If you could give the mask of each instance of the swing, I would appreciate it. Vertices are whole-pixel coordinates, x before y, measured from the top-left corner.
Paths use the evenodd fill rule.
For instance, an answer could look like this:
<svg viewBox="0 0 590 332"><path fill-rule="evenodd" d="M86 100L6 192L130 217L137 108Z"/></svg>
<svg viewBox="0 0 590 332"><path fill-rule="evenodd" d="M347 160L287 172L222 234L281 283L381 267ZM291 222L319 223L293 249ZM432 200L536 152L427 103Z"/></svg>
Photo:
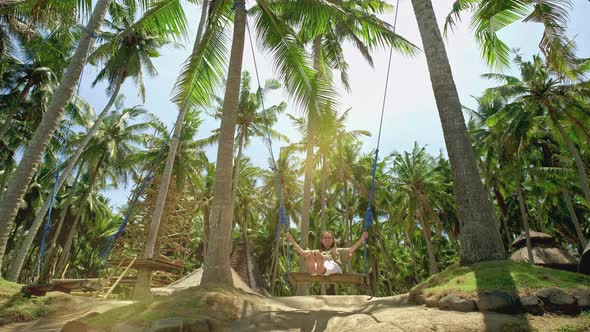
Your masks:
<svg viewBox="0 0 590 332"><path fill-rule="evenodd" d="M367 241L365 238L363 245L364 273L336 273L328 276L316 275L312 275L306 272L290 272L290 251L288 243L286 248L287 268L287 272L284 278L292 285L303 283L346 284L354 284L359 285L362 290L367 289L373 297L367 265ZM283 229L288 229L289 223L283 202L280 184L272 147L272 143L268 119L265 118L267 127L267 136L266 141L269 152L271 156L271 169L274 171L275 183L277 190L279 205L279 222L275 238L275 242L277 243L271 269L273 275L276 275L278 251L279 247L278 242ZM386 78L384 95L381 113L377 146L373 163L372 176L369 194L368 205L365 216L364 231L367 231L372 222L373 216L371 209L372 199L374 191L375 180L379 148L383 123L383 119L388 88L393 49L393 44L389 54L389 60ZM246 25L248 33L258 85L258 90L262 92L258 69L248 20L246 20ZM393 29L393 34L395 34L397 23L399 4L399 0L397 0ZM273 276L272 280L271 292L274 293L274 278ZM264 102L262 94L260 94L261 103L264 110Z"/></svg>

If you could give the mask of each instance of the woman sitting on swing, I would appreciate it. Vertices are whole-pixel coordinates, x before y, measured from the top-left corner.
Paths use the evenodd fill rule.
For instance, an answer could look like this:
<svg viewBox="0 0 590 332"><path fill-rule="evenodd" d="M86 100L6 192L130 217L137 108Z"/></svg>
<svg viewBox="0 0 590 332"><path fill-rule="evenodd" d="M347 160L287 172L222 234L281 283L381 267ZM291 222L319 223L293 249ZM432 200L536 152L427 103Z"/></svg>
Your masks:
<svg viewBox="0 0 590 332"><path fill-rule="evenodd" d="M349 248L337 248L335 245L335 239L332 232L326 230L321 233L321 250L303 250L295 241L291 234L287 233L286 237L293 245L298 254L302 257L304 257L308 270L311 275L322 275L326 276L337 273L341 273L343 272L340 266L342 264L342 260L349 262L353 254L361 245L363 241L368 238L368 233L365 231L353 246Z"/></svg>

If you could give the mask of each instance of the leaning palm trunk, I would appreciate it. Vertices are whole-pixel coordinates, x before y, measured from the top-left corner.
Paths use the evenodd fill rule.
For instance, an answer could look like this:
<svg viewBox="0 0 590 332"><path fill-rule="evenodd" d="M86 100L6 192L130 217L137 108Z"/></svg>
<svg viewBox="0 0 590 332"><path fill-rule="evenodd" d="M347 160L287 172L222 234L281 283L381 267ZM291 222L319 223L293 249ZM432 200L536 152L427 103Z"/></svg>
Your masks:
<svg viewBox="0 0 590 332"><path fill-rule="evenodd" d="M81 219L82 214L86 204L85 204L93 189L95 183L98 178L101 168L106 156L104 154L99 160L89 181L88 187L82 199L81 198L81 203L76 212L73 223L68 234L67 239L63 248L62 254L59 259L55 271L56 275L63 274L67 262L68 262L72 244L73 244L73 239L76 232L77 225Z"/></svg>
<svg viewBox="0 0 590 332"><path fill-rule="evenodd" d="M451 168L454 186L454 194L461 231L461 263L470 264L482 261L505 259L506 255L496 223L494 212L483 187L470 140L468 136L459 98L442 38L433 9L431 0L412 0L413 7L421 35L434 93L440 117Z"/></svg>
<svg viewBox="0 0 590 332"><path fill-rule="evenodd" d="M238 152L234 164L234 170L232 188L231 205L232 217L232 221L234 220L235 208L236 203L237 199L237 194L239 182L239 177L240 171L241 161L243 150L244 138L246 129L244 129L244 133L241 134L239 139L238 146ZM235 226L235 220L233 224Z"/></svg>
<svg viewBox="0 0 590 332"><path fill-rule="evenodd" d="M232 212L229 208L231 204L232 167L236 121L236 114L239 104L240 87L246 24L246 14L243 1L235 0L235 13L233 39L230 55L227 83L224 98L217 155L214 191L210 221L210 238L204 264L204 270L201 285L205 286L216 285L233 285L229 258L232 221Z"/></svg>
<svg viewBox="0 0 590 332"><path fill-rule="evenodd" d="M83 35L63 77L62 81L56 90L40 124L37 128L20 162L9 183L5 193L0 203L0 266L2 266L2 261L5 251L9 233L20 205L21 199L25 192L30 181L35 173L48 144L54 133L64 112L65 107L73 95L75 87L78 81L89 50L94 42L90 35L97 33L99 28L103 21L111 0L98 0L86 29L87 33Z"/></svg>
<svg viewBox="0 0 590 332"><path fill-rule="evenodd" d="M86 135L83 140L78 146L73 156L72 156L58 179L58 183L55 189L57 193L64 184L74 168L87 145L97 132L102 121L106 117L116 98L117 97L124 79L121 78L118 83L109 101ZM33 223L30 228L25 240L19 249L17 255L6 276L6 279L12 281L16 281L20 274L26 255L29 250L48 211L51 203L51 199L46 199L40 210L37 214Z"/></svg>
<svg viewBox="0 0 590 332"><path fill-rule="evenodd" d="M577 172L580 179L580 185L586 201L587 205L590 206L590 187L588 182L588 178L584 163L580 154L580 153L571 140L559 122L553 108L548 107L548 111L550 118L554 125L558 130L559 134L566 144L568 149L574 158L575 163Z"/></svg>
<svg viewBox="0 0 590 332"><path fill-rule="evenodd" d="M438 266L436 261L436 257L434 252L434 248L432 242L432 236L430 226L426 220L425 214L422 207L419 207L418 214L419 216L423 234L425 240L428 257L429 265L429 271L431 276L439 272Z"/></svg>
<svg viewBox="0 0 590 332"><path fill-rule="evenodd" d="M182 132L184 117L189 109L188 105L180 105L179 113L176 122L168 153L166 164L161 180L156 203L150 224L150 227L146 244L144 248L143 257L147 259L151 259L156 251L157 242L161 219L164 210L175 159ZM133 299L146 299L151 297L150 287L152 274L150 269L143 269L139 271L133 293ZM200 43L207 16L208 1L203 1L200 20L192 52L192 56L196 55L200 47Z"/></svg>
<svg viewBox="0 0 590 332"><path fill-rule="evenodd" d="M532 249L532 245L530 237L530 233L528 219L528 215L525 204L524 198L520 184L520 178L516 182L516 188L518 199L521 216L523 223L525 235L526 244L528 255L529 263L534 266L534 259Z"/></svg>
<svg viewBox="0 0 590 332"><path fill-rule="evenodd" d="M165 205L173 169L176 154L180 139L184 117L186 113L186 107L180 110L179 114L171 141L165 166L160 184L157 198L151 220L146 243L144 248L143 259L151 259L156 251L156 245L160 228L160 224ZM150 297L151 273L151 269L143 269L138 272L136 285L133 292L133 299L146 299Z"/></svg>
<svg viewBox="0 0 590 332"><path fill-rule="evenodd" d="M566 191L562 191L562 196L567 208L575 228L578 239L580 242L580 248L582 248L583 250L585 243L586 245L586 240L583 234L583 232L576 214L572 204L571 202L572 200L568 192Z"/></svg>

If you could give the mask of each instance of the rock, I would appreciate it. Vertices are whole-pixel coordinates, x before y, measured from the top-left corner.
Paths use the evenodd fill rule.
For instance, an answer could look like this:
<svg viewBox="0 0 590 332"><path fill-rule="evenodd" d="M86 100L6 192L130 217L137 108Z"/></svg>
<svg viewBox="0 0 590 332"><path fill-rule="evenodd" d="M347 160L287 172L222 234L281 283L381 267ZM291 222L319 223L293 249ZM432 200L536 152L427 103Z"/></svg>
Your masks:
<svg viewBox="0 0 590 332"><path fill-rule="evenodd" d="M577 301L577 304L580 310L586 310L590 309L590 290L586 289L574 289L569 292L569 295L573 296Z"/></svg>
<svg viewBox="0 0 590 332"><path fill-rule="evenodd" d="M544 315L543 301L536 296L534 295L527 295L519 298L519 301L522 308L528 313L539 316Z"/></svg>
<svg viewBox="0 0 590 332"><path fill-rule="evenodd" d="M168 318L164 318L152 322L147 330L149 332L177 332L183 331L184 319L177 317L172 317Z"/></svg>
<svg viewBox="0 0 590 332"><path fill-rule="evenodd" d="M479 311L484 312L515 313L516 309L516 302L515 298L511 295L505 292L501 291L492 291L490 292L483 292L478 295L478 299L476 301L476 305Z"/></svg>
<svg viewBox="0 0 590 332"><path fill-rule="evenodd" d="M458 296L453 294L449 294L441 299L438 303L438 307L443 310L450 310L464 312L468 312L476 310L475 303L471 300L465 300Z"/></svg>
<svg viewBox="0 0 590 332"><path fill-rule="evenodd" d="M209 321L209 320L205 319L201 319L199 320L185 321L183 327L183 332L207 332L212 331Z"/></svg>
<svg viewBox="0 0 590 332"><path fill-rule="evenodd" d="M61 331L64 332L107 332L107 329L99 327L93 327L87 324L80 321L74 320L75 321L70 321L66 323L63 327Z"/></svg>
<svg viewBox="0 0 590 332"><path fill-rule="evenodd" d="M425 303L427 307L437 307L440 300L440 296L439 295L435 295L425 299L424 303Z"/></svg>
<svg viewBox="0 0 590 332"><path fill-rule="evenodd" d="M576 300L573 296L569 295L562 290L558 288L547 288L536 292L535 295L543 301L544 305L544 310L547 312L552 312L564 314L569 315L574 315L579 313L580 311L577 305Z"/></svg>

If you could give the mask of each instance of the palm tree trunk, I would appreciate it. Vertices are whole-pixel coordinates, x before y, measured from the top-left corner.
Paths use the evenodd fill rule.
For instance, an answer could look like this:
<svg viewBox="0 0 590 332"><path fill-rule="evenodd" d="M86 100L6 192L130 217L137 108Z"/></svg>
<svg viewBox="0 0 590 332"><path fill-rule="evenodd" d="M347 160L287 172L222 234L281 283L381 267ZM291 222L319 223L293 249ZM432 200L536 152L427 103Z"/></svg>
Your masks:
<svg viewBox="0 0 590 332"><path fill-rule="evenodd" d="M201 285L205 286L218 285L233 285L230 264L230 243L232 220L232 212L229 208L231 204L231 185L232 167L236 121L236 114L239 104L242 64L245 38L246 18L244 3L238 0L234 0L235 8L234 28L232 45L222 115L216 165L216 173L210 223L210 240L204 264L204 270Z"/></svg>
<svg viewBox="0 0 590 332"><path fill-rule="evenodd" d="M429 224L428 224L424 215L422 207L418 207L418 212L422 229L423 235L426 243L427 251L429 262L429 271L431 276L439 272L438 266L437 264L433 246L432 241L432 237Z"/></svg>
<svg viewBox="0 0 590 332"><path fill-rule="evenodd" d="M15 116L19 109L20 104L11 109L9 114L7 114L5 121L0 129L0 139L2 139L9 128L10 128ZM25 99L29 92L32 87L32 82L33 81L29 80L23 89L23 90L19 96L19 102L22 103Z"/></svg>
<svg viewBox="0 0 590 332"><path fill-rule="evenodd" d="M25 192L30 181L35 173L48 144L54 133L64 112L65 107L71 98L85 63L88 52L94 42L90 35L97 33L99 28L102 23L111 0L98 0L86 28L89 33L85 33L79 41L78 46L63 77L62 81L53 94L52 99L42 120L23 155L21 160L9 183L5 193L0 203L0 266L2 266L2 261L5 251L9 233L20 205L21 199Z"/></svg>
<svg viewBox="0 0 590 332"><path fill-rule="evenodd" d="M321 207L320 215L321 219L322 231L327 229L326 223L327 197L327 176L326 156L322 155L322 168L321 191L320 195L321 197Z"/></svg>
<svg viewBox="0 0 590 332"><path fill-rule="evenodd" d="M85 193L81 201L79 208L76 212L74 222L72 225L62 252L55 271L56 275L62 274L66 264L68 262L72 244L76 229L84 210L86 204L85 204L92 191L98 177L101 168L106 156L104 154L99 160L89 181L88 188Z"/></svg>
<svg viewBox="0 0 590 332"><path fill-rule="evenodd" d="M576 167L580 181L580 185L584 195L587 205L590 206L590 187L588 182L588 178L584 163L580 154L578 150L573 143L559 122L556 115L554 110L550 107L548 107L548 111L550 118L554 125L558 130L561 137L564 141L568 149L574 158Z"/></svg>
<svg viewBox="0 0 590 332"><path fill-rule="evenodd" d="M95 135L99 128L101 122L105 118L117 97L124 79L121 77L112 95L107 104L96 120L91 128L85 136L83 140L78 146L75 153L69 160L58 179L58 183L55 189L57 193L69 177L77 162L84 151L87 145ZM50 199L46 199L43 205L37 214L33 223L30 228L25 240L19 249L17 255L8 272L6 278L7 280L16 281L20 273L26 254L29 250L46 215L49 209L51 201Z"/></svg>
<svg viewBox="0 0 590 332"><path fill-rule="evenodd" d="M586 245L586 240L583 234L583 232L576 214L572 204L571 202L572 200L568 192L566 191L562 191L562 197L565 203L575 228L578 239L580 242L579 244L581 249L583 250L585 243Z"/></svg>
<svg viewBox="0 0 590 332"><path fill-rule="evenodd" d="M472 147L467 131L461 105L440 31L438 27L431 0L412 0L415 15L418 23L432 84L441 122L453 178L455 200L458 212L458 217L461 228L461 263L470 264L482 261L505 259L506 255L496 223L495 216L492 206L484 190Z"/></svg>
<svg viewBox="0 0 590 332"><path fill-rule="evenodd" d="M407 230L406 229L405 234L406 238L408 242L410 248L411 260L414 278L414 285L419 283L418 270L416 260L416 256L415 247L413 242Z"/></svg>
<svg viewBox="0 0 590 332"><path fill-rule="evenodd" d="M182 132L183 123L188 107L180 109L171 140L164 170L162 175L155 206L152 216L146 242L143 253L143 259L152 259L156 248L156 244L160 228L160 224L165 205L171 178L177 150ZM138 273L136 284L133 291L133 299L139 300L151 298L150 286L151 284L151 269L140 269Z"/></svg>
<svg viewBox="0 0 590 332"><path fill-rule="evenodd" d="M237 193L239 184L239 180L241 161L243 151L243 147L246 131L245 127L243 132L240 135L238 145L238 152L234 162L234 173L232 179L232 187L231 206L233 226L235 226L234 216L237 197Z"/></svg>
<svg viewBox="0 0 590 332"><path fill-rule="evenodd" d="M520 184L520 179L517 179L516 183L516 188L518 199L521 216L523 223L525 235L526 244L528 255L529 263L534 266L534 258L532 250L532 246L530 236L529 226L528 219L528 215L525 204L524 198Z"/></svg>

